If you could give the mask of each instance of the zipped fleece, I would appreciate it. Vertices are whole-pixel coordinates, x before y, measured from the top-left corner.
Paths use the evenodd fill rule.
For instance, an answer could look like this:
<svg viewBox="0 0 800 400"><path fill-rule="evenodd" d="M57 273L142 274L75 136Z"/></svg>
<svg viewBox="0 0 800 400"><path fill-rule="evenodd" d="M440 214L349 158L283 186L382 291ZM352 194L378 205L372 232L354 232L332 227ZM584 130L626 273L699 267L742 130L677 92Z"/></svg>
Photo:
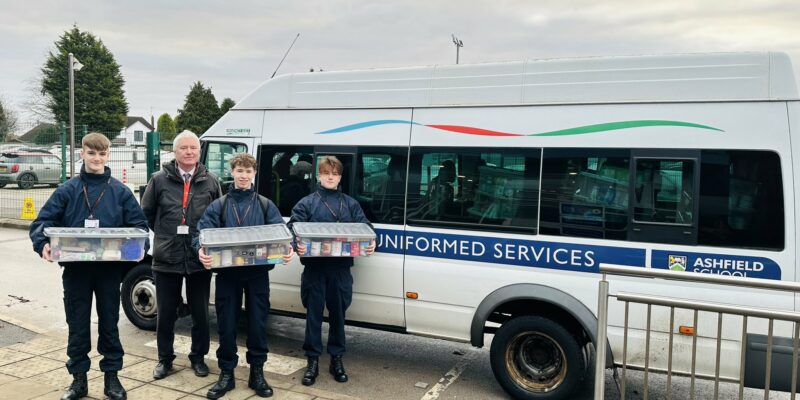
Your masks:
<svg viewBox="0 0 800 400"><path fill-rule="evenodd" d="M189 274L205 270L192 246L192 238L198 234L197 225L209 204L221 196L221 190L217 177L208 171L199 162L192 177L187 202L186 223L189 227L189 235L177 235L177 227L181 224L184 184L175 160L162 164L162 170L154 174L147 186L141 204L148 222L154 234L152 269L157 272Z"/></svg>

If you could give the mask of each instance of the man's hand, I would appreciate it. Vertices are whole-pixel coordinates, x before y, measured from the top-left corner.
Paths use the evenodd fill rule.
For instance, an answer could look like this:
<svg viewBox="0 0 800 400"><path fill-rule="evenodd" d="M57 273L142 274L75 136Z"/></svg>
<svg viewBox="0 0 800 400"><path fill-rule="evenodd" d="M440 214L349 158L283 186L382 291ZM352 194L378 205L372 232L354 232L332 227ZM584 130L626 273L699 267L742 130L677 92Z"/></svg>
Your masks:
<svg viewBox="0 0 800 400"><path fill-rule="evenodd" d="M46 243L43 248L41 258L49 262L53 262L51 255L51 248L49 243Z"/></svg>
<svg viewBox="0 0 800 400"><path fill-rule="evenodd" d="M212 257L207 255L204 253L204 249L201 247L198 253L198 257L201 262L206 269L210 269L212 264Z"/></svg>

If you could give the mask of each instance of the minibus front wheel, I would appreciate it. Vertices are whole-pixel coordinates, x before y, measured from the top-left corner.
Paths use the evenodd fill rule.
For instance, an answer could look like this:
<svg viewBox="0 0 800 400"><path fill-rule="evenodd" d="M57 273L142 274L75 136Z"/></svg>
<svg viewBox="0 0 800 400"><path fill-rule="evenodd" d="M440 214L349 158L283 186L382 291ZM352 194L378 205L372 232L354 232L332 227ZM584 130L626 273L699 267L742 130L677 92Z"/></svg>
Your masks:
<svg viewBox="0 0 800 400"><path fill-rule="evenodd" d="M504 323L498 330L492 341L490 356L491 367L498 382L512 397L519 399L568 399L580 387L585 367L585 363L580 344L563 326L549 319L537 316L521 316Z"/></svg>

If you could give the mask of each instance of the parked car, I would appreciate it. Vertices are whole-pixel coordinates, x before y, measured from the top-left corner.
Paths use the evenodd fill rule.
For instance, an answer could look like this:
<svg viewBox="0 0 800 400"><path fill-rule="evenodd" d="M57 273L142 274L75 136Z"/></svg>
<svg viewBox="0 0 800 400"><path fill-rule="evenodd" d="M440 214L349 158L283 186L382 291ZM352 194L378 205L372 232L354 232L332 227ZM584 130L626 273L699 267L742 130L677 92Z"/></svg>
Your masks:
<svg viewBox="0 0 800 400"><path fill-rule="evenodd" d="M0 189L11 183L15 183L22 189L30 189L36 184L46 184L56 187L60 182L61 167L62 163L60 158L46 151L36 150L32 151L13 151L0 153Z"/></svg>

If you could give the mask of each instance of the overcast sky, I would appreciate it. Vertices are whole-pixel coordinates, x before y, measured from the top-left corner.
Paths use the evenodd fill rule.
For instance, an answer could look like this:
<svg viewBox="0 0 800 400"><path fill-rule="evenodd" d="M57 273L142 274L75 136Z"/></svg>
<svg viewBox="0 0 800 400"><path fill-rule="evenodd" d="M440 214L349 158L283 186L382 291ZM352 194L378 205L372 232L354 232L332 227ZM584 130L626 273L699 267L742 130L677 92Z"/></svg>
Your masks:
<svg viewBox="0 0 800 400"><path fill-rule="evenodd" d="M211 88L219 102L227 96L237 101L270 76L297 33L300 37L278 73L306 72L309 68L329 70L455 63L455 47L451 40L452 32L464 42L459 62L468 63L544 58L676 53L688 52L785 51L795 60L795 75L800 74L800 0L678 0L655 2L624 0L526 0L376 1L372 0L236 1L129 1L85 0L76 1L0 0L0 95L23 120L28 120L23 104L30 96L30 86L58 37L74 23L99 37L115 56L123 74L130 115L149 117L166 112L174 117L194 81L200 81Z"/></svg>

